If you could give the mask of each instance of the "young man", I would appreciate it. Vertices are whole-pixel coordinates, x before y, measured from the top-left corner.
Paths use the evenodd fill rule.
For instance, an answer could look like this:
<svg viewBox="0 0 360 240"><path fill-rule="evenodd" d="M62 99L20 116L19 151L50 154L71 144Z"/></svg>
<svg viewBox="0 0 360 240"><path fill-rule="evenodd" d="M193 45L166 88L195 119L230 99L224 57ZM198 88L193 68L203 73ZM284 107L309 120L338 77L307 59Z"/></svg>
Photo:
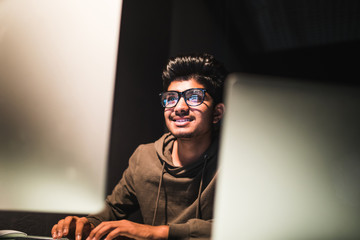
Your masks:
<svg viewBox="0 0 360 240"><path fill-rule="evenodd" d="M164 91L160 95L162 104L164 108L164 116L166 125L169 131L154 143L139 146L129 160L129 166L124 173L122 178L111 194L106 198L106 207L101 213L81 218L70 216L59 221L52 229L52 238L70 237L79 240L84 237L90 240L99 240L104 237L108 240L116 238L121 239L183 239L210 238L213 213L215 182L217 167L218 139L219 123L223 116L225 109L222 98L224 80L227 74L225 68L210 55L206 54L180 56L170 59L162 74ZM138 209L142 212L144 224L140 224L125 220L129 214Z"/></svg>

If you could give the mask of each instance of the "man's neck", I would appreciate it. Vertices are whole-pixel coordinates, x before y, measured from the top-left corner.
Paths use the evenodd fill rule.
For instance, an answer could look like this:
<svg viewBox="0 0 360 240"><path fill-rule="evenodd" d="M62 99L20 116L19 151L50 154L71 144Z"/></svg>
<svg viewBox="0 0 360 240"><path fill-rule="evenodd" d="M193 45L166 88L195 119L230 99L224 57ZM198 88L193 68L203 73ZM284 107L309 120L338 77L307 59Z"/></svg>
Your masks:
<svg viewBox="0 0 360 240"><path fill-rule="evenodd" d="M208 138L200 140L201 139L179 139L175 140L172 151L172 156L173 164L176 166L185 166L190 164L198 160L201 155L207 150L211 143L211 137L208 137Z"/></svg>

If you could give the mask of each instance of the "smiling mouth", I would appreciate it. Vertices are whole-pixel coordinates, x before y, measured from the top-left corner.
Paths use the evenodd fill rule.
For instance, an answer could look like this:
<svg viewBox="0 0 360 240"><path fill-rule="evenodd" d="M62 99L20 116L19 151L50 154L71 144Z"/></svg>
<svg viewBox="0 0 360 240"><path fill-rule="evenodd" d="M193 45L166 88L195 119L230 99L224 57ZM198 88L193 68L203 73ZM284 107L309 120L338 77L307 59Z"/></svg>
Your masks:
<svg viewBox="0 0 360 240"><path fill-rule="evenodd" d="M188 119L175 119L172 121L176 122L180 122L178 123L185 122L189 122L192 120Z"/></svg>

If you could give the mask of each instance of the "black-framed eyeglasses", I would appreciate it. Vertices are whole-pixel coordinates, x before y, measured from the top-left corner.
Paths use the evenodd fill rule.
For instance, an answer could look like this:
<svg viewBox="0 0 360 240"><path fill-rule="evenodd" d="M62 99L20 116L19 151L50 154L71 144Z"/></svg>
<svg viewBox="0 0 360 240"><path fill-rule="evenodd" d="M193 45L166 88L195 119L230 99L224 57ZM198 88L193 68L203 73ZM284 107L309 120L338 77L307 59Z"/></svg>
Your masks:
<svg viewBox="0 0 360 240"><path fill-rule="evenodd" d="M161 103L163 107L168 108L175 107L179 101L182 96L188 106L197 106L203 103L203 102L205 98L206 89L198 88L192 88L186 90L182 92L174 91L168 91L160 93Z"/></svg>

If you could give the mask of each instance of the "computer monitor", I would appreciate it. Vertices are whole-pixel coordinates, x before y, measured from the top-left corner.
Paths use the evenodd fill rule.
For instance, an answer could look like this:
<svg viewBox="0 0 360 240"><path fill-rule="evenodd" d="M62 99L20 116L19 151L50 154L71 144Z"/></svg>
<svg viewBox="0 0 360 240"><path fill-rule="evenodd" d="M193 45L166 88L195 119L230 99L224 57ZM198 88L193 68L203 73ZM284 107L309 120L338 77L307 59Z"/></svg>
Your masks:
<svg viewBox="0 0 360 240"><path fill-rule="evenodd" d="M63 213L92 213L102 209L105 196L105 186L111 121L119 36L122 1L116 0L99 1L95 0L50 0L10 0L0 2L0 196L0 210Z"/></svg>
<svg viewBox="0 0 360 240"><path fill-rule="evenodd" d="M360 100L360 88L356 86L343 86L339 84L324 84L248 74L234 74L229 77L226 88L226 111L223 124L219 161L219 175L216 195L213 240L228 239L284 240L293 239L360 239Z"/></svg>

